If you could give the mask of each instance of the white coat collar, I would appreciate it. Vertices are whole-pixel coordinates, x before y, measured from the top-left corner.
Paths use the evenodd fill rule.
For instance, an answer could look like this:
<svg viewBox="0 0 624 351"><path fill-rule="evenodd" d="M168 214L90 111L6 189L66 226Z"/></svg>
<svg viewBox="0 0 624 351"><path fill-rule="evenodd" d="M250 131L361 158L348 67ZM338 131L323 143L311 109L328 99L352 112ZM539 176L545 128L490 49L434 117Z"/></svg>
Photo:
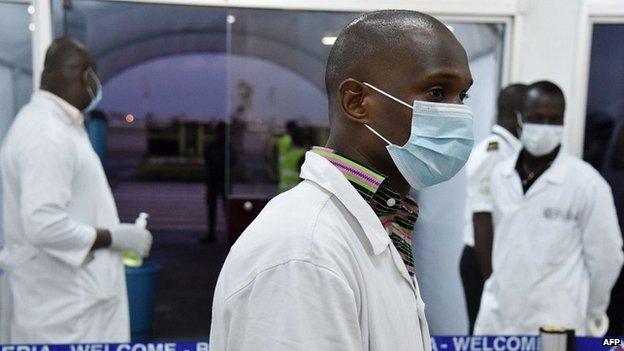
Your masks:
<svg viewBox="0 0 624 351"><path fill-rule="evenodd" d="M58 105L64 113L69 119L69 121L78 124L84 124L84 116L81 111L60 97L52 93L45 90L39 90L33 94L35 98L41 98L46 100L51 101Z"/></svg>
<svg viewBox="0 0 624 351"><path fill-rule="evenodd" d="M569 157L563 149L560 149L553 163L549 168L540 178L544 178L549 182L555 184L560 184L563 182L566 175L568 162ZM518 152L511 162L507 162L504 166L502 173L504 177L510 177L516 173L516 165L520 152Z"/></svg>
<svg viewBox="0 0 624 351"><path fill-rule="evenodd" d="M335 196L356 219L361 226L372 247L374 254L379 255L387 248L390 243L390 239L380 220L372 209L338 169L325 158L313 152L307 152L301 172L301 178L315 183Z"/></svg>
<svg viewBox="0 0 624 351"><path fill-rule="evenodd" d="M522 149L522 145L521 141L505 128L499 125L494 125L492 128L492 133L499 135L502 138L515 150L518 151Z"/></svg>

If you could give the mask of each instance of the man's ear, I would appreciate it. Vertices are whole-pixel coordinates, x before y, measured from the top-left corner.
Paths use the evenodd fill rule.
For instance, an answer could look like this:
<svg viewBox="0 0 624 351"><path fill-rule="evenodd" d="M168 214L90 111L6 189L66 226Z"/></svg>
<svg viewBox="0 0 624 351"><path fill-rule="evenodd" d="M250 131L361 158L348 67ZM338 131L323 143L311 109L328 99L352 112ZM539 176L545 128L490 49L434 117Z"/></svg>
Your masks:
<svg viewBox="0 0 624 351"><path fill-rule="evenodd" d="M341 82L339 89L339 100L344 113L351 121L359 123L366 123L368 118L368 112L366 108L365 99L367 89L362 83L354 79L350 78Z"/></svg>

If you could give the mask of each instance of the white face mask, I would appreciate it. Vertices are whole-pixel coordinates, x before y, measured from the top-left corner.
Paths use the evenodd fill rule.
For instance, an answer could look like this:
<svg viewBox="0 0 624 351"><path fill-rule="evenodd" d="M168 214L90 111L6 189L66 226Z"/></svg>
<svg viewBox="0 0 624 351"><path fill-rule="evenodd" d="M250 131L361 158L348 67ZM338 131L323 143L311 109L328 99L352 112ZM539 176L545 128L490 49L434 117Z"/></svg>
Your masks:
<svg viewBox="0 0 624 351"><path fill-rule="evenodd" d="M473 136L473 115L470 107L463 105L426 102L416 100L411 105L364 81L365 85L412 110L411 132L408 141L403 145L394 145L369 125L365 126L388 144L387 149L397 168L411 187L415 189L422 189L446 181L455 175L465 164L471 152L474 141Z"/></svg>
<svg viewBox="0 0 624 351"><path fill-rule="evenodd" d="M563 125L550 125L544 124L522 123L521 141L525 149L531 154L536 157L543 156L551 152L560 145L563 131Z"/></svg>

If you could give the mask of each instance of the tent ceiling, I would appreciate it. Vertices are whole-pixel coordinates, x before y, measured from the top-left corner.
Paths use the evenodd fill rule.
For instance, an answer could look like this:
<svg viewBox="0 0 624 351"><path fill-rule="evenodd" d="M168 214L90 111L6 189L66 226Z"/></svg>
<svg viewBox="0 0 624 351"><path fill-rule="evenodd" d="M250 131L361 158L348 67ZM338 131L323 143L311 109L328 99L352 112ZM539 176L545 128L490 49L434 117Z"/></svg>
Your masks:
<svg viewBox="0 0 624 351"><path fill-rule="evenodd" d="M356 15L351 13L325 13L305 11L292 11L220 8L92 1L73 1L71 9L66 12L67 33L86 43L97 58L102 78L106 80L131 67L156 58L193 52L229 52L234 54L252 56L268 60L297 72L311 81L319 88L323 87L324 66L330 47L321 44L321 37L335 35ZM0 4L0 11L8 14L9 21L0 21L0 61L24 68L29 70L31 52L28 28L29 18L24 4ZM452 24L458 37L466 48L471 59L491 51L499 44L500 27L495 26L464 24ZM53 0L55 34L63 33L63 11L59 1ZM235 16L235 22L229 27L226 19L229 14Z"/></svg>

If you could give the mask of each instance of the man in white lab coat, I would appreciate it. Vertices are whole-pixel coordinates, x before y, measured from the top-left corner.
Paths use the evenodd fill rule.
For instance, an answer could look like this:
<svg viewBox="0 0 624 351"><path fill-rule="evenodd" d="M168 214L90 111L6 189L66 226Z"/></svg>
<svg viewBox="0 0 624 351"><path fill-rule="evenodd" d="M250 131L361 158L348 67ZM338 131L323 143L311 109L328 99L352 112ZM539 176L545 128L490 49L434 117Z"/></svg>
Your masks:
<svg viewBox="0 0 624 351"><path fill-rule="evenodd" d="M608 326L608 319L605 314L611 289L623 263L622 240L610 188L604 179L587 163L566 153L560 146L564 119L565 101L562 91L552 82L540 81L529 86L521 114L522 124L521 140L524 147L519 155L496 166L491 179L492 202L491 207L494 230L494 240L492 256L492 274L486 282L475 328L475 334L537 334L541 326L556 326L574 329L578 335L604 335Z"/></svg>
<svg viewBox="0 0 624 351"><path fill-rule="evenodd" d="M518 138L518 123L517 116L526 92L526 84L512 84L500 91L497 101L497 124L493 126L491 134L475 146L466 165L467 180L466 221L464 232L464 240L465 246L460 261L460 271L464 289L469 322L469 333L473 332L481 298L484 283L491 272L491 254L492 238L483 235L491 232L491 214L488 210L491 202L490 195L490 177L495 166L501 162L514 156L521 148L521 144Z"/></svg>
<svg viewBox="0 0 624 351"><path fill-rule="evenodd" d="M210 343L213 351L266 350L359 350L430 350L431 346L424 306L414 274L411 237L419 208L407 195L411 187L422 188L448 180L465 164L473 144L471 111L463 102L472 80L465 51L447 27L432 17L417 12L388 10L365 14L351 22L339 35L329 55L325 78L328 95L331 130L327 147L316 147L307 154L301 171L302 183L272 200L232 247L221 272L215 291Z"/></svg>
<svg viewBox="0 0 624 351"><path fill-rule="evenodd" d="M18 114L3 142L0 158L4 193L3 204L5 245L0 255L0 261L7 274L9 305L1 311L9 314L9 339L3 342L24 343L124 342L129 341L129 319L124 271L120 253L127 249L147 256L151 243L151 234L143 228L129 224L120 224L113 197L101 164L90 143L83 122L83 114L93 109L101 97L102 88L97 76L95 63L84 46L68 38L54 40L47 52L39 90L34 93L31 100Z"/></svg>

